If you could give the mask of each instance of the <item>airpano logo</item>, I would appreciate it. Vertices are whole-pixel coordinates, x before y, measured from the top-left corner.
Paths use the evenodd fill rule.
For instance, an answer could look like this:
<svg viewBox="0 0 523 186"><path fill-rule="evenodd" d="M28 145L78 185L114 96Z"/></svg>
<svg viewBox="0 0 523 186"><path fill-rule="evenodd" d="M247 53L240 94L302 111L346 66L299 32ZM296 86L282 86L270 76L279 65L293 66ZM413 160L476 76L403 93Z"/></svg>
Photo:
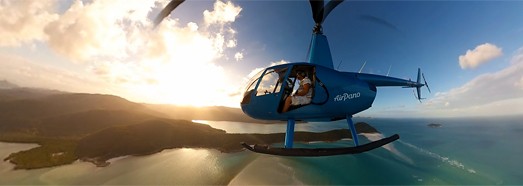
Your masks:
<svg viewBox="0 0 523 186"><path fill-rule="evenodd" d="M344 101L353 99L361 97L360 96L360 92L355 92L357 93L345 93L337 95L334 99L334 101L338 102L340 101Z"/></svg>

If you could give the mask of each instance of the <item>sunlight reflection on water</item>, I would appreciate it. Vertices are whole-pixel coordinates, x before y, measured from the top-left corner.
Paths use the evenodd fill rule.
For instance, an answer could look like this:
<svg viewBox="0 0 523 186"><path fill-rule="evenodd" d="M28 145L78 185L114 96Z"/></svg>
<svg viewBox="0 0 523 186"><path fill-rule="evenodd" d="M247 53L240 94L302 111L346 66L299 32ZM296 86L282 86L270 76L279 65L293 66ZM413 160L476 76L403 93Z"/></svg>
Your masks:
<svg viewBox="0 0 523 186"><path fill-rule="evenodd" d="M286 124L254 124L241 122L223 121L192 120L193 122L208 125L214 128L224 130L228 133L258 133L262 134L277 133L284 133L286 129ZM336 129L346 129L349 127L345 121L336 121L327 124L324 122L316 122L300 123L296 123L295 131L297 131L323 132Z"/></svg>

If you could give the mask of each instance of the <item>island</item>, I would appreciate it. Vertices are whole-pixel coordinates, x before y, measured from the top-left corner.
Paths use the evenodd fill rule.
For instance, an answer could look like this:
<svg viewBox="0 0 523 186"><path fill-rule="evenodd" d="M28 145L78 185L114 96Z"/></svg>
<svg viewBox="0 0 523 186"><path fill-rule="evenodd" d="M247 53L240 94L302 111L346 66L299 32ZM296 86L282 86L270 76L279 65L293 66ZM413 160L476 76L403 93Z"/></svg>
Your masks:
<svg viewBox="0 0 523 186"><path fill-rule="evenodd" d="M426 126L433 128L438 128L442 126L442 124L432 123L431 123Z"/></svg>
<svg viewBox="0 0 523 186"><path fill-rule="evenodd" d="M250 120L237 108L204 108L200 110L194 108L184 109L180 107L164 112L160 109L151 109L152 105L135 103L113 95L66 93L56 91L34 91L30 89L14 90L0 90L0 97L7 98L0 101L0 141L18 143L36 143L40 146L27 150L13 153L3 159L14 164L14 169L35 169L70 164L78 160L91 162L99 166L107 166L109 159L128 155L137 156L150 155L167 149L186 148L198 148L215 149L221 152L228 153L238 152L244 150L240 143L244 142L250 144L270 144L283 143L285 133L265 134L231 134L204 124L195 123L191 121L199 119L255 123L267 125L272 122ZM308 132L296 132L294 139L297 142L326 141L331 142L351 138L350 130L346 129L318 133ZM357 133L379 133L376 129L365 123L356 123ZM187 114L182 110L203 111L197 114ZM24 94L12 93L24 91ZM163 105L159 108L168 108Z"/></svg>

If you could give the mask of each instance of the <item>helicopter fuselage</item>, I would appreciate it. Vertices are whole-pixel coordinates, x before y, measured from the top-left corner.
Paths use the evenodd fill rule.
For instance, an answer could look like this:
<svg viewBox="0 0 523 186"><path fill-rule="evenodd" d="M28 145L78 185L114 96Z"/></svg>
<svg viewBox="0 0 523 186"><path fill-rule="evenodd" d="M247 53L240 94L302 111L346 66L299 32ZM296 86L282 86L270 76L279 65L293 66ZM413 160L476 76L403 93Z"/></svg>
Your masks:
<svg viewBox="0 0 523 186"><path fill-rule="evenodd" d="M359 146L356 128L352 119L353 115L371 107L375 99L378 86L400 86L410 88L416 88L417 98L421 100L421 87L427 85L420 82L426 80L418 67L417 82L408 80L385 76L361 73L341 72L334 69L332 57L327 39L322 30L322 24L331 11L344 0L332 0L325 4L323 0L310 0L312 15L315 24L308 54L308 63L290 63L268 67L252 77L247 84L241 103L242 111L253 118L265 120L287 120L287 128L285 136L284 148L269 148L266 144L261 147L242 144L245 148L255 152L277 155L290 156L322 156L359 153L369 151L399 139L399 134ZM294 126L296 120L317 121L332 121L346 118L355 147L339 148L331 149L327 148L305 149L301 148L293 150ZM161 12L155 20L155 27L173 10L185 0L172 0ZM290 96L305 96L304 104L289 108ZM308 81L303 78L310 78L310 86L302 85ZM295 95L298 86L301 94ZM298 81L305 80L299 86ZM308 91L305 95L303 91ZM311 101L308 103L309 97Z"/></svg>
<svg viewBox="0 0 523 186"><path fill-rule="evenodd" d="M241 106L242 110L248 115L254 118L266 120L286 120L290 118L297 120L310 120L329 121L341 119L345 119L348 114L352 115L367 109L372 105L376 95L376 86L358 78L359 73L343 72L317 65L308 63L291 63L267 68L257 77L253 77L253 81L246 91ZM296 70L304 70L308 72L308 77L312 82L312 86L313 96L310 104L302 105L287 112L281 112L281 108L284 100L293 93L280 87L293 87L292 82L296 83L295 76ZM268 77L275 72L279 72L277 79L272 81ZM270 87L268 91L263 88ZM290 79L291 81L281 81L283 80Z"/></svg>

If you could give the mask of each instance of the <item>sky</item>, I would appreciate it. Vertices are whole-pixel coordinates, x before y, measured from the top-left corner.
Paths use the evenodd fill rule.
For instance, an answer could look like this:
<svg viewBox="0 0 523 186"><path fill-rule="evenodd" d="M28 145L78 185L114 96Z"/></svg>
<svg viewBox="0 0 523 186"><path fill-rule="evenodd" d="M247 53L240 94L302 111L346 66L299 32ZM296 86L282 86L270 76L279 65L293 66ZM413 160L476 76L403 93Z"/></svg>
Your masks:
<svg viewBox="0 0 523 186"><path fill-rule="evenodd" d="M255 71L279 63L305 61L314 23L309 3L305 1L224 1L190 0L183 3L157 27L153 27L152 21L168 1L164 0L129 1L125 0L42 0L36 1L0 0L0 80L6 80L20 86L52 89L75 92L111 94L120 96L134 102L202 106L216 105L238 107L247 81ZM490 116L523 114L523 12L523 1L345 1L332 11L323 24L323 32L328 37L335 68L341 71L358 71L366 60L363 73L386 75L390 67L390 76L408 79L416 79L417 68L421 68L432 91L423 90L422 96L427 98L421 102L415 99L412 89L394 87L380 88L372 107L356 116L375 117L431 117Z"/></svg>

